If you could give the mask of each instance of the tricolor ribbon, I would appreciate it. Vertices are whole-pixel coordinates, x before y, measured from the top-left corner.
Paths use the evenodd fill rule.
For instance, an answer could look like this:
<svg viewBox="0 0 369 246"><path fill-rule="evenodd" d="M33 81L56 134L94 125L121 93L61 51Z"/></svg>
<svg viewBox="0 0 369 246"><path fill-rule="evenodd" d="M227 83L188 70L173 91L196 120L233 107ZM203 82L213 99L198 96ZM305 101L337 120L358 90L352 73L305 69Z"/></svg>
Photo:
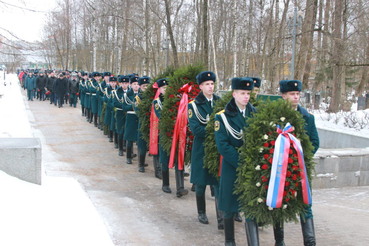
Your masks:
<svg viewBox="0 0 369 246"><path fill-rule="evenodd" d="M158 135L159 131L158 128L159 120L154 111L154 106L153 104L151 108L150 123L150 134L149 153L152 155L157 155L158 153ZM153 89L158 89L154 98L158 98L160 94L160 90L156 82L153 85Z"/></svg>
<svg viewBox="0 0 369 246"><path fill-rule="evenodd" d="M177 144L178 141L178 169L183 170L185 151L186 144L187 126L188 120L187 116L188 98L188 94L191 90L193 86L186 84L180 88L184 92L182 95L179 106L177 115L177 119L175 125L173 137L169 164L169 168L173 168L174 163Z"/></svg>
<svg viewBox="0 0 369 246"><path fill-rule="evenodd" d="M266 202L267 206L274 208L280 208L282 205L283 196L288 163L290 145L292 145L297 152L299 165L301 177L301 181L303 200L304 204L311 204L311 193L307 176L306 168L304 163L303 150L300 141L291 134L289 133L293 131L293 128L289 122L282 131L279 125L277 127L278 136L275 143L275 149L273 155L272 167L270 177L268 188L267 198Z"/></svg>

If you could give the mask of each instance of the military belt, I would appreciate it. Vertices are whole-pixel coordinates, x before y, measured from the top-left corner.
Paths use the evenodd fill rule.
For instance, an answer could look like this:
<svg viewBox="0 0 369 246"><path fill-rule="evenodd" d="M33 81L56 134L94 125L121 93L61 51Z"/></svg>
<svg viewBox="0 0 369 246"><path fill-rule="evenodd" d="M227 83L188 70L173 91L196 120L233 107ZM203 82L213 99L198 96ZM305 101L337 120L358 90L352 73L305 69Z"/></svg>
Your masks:
<svg viewBox="0 0 369 246"><path fill-rule="evenodd" d="M134 111L127 111L127 114L136 114L136 112Z"/></svg>
<svg viewBox="0 0 369 246"><path fill-rule="evenodd" d="M96 93L91 93L91 95L96 96Z"/></svg>
<svg viewBox="0 0 369 246"><path fill-rule="evenodd" d="M115 108L118 110L124 110L121 108Z"/></svg>

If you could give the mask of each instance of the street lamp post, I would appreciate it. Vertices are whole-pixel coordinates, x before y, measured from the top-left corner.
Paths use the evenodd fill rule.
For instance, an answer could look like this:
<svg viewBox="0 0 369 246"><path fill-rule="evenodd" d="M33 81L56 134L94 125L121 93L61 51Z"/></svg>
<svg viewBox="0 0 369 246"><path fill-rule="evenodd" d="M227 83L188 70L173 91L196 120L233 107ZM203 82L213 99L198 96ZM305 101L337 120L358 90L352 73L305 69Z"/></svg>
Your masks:
<svg viewBox="0 0 369 246"><path fill-rule="evenodd" d="M294 72L295 54L296 36L296 27L298 27L301 25L301 21L302 15L301 13L297 11L297 7L294 7L294 11L293 16L289 16L289 26L290 30L292 33L293 42L292 47L292 51L291 70L291 80L294 79Z"/></svg>

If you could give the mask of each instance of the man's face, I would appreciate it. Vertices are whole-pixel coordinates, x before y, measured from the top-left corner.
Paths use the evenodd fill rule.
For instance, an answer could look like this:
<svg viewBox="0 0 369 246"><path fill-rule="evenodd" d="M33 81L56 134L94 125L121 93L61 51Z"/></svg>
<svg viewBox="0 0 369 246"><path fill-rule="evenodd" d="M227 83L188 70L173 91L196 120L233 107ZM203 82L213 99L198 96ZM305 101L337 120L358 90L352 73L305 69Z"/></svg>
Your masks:
<svg viewBox="0 0 369 246"><path fill-rule="evenodd" d="M203 94L207 97L211 97L213 93L214 89L214 82L211 80L207 81L206 81L200 84L200 88L203 92Z"/></svg>
<svg viewBox="0 0 369 246"><path fill-rule="evenodd" d="M137 92L139 89L139 87L138 82L132 82L131 85L133 91Z"/></svg>
<svg viewBox="0 0 369 246"><path fill-rule="evenodd" d="M120 85L123 89L123 90L127 90L129 83L124 83L126 82L122 83L119 83Z"/></svg>
<svg viewBox="0 0 369 246"><path fill-rule="evenodd" d="M73 80L77 81L77 76L72 76L72 80Z"/></svg>
<svg viewBox="0 0 369 246"><path fill-rule="evenodd" d="M236 104L243 105L241 106L246 106L248 104L250 97L251 90L234 90L233 95L234 99L235 97Z"/></svg>
<svg viewBox="0 0 369 246"><path fill-rule="evenodd" d="M104 76L105 83L106 81L108 84L110 76Z"/></svg>
<svg viewBox="0 0 369 246"><path fill-rule="evenodd" d="M88 79L88 75L84 75L83 78L86 82Z"/></svg>
<svg viewBox="0 0 369 246"><path fill-rule="evenodd" d="M144 84L140 86L141 91L145 91L147 89L148 85L149 84Z"/></svg>
<svg viewBox="0 0 369 246"><path fill-rule="evenodd" d="M166 92L167 85L165 85L159 88L161 94L165 95L165 90Z"/></svg>
<svg viewBox="0 0 369 246"><path fill-rule="evenodd" d="M94 78L98 83L100 81L101 77L102 76L95 76Z"/></svg>
<svg viewBox="0 0 369 246"><path fill-rule="evenodd" d="M292 104L292 106L296 108L298 105L300 97L300 92L298 91L288 91L290 92L283 93L282 96L284 100L289 100Z"/></svg>

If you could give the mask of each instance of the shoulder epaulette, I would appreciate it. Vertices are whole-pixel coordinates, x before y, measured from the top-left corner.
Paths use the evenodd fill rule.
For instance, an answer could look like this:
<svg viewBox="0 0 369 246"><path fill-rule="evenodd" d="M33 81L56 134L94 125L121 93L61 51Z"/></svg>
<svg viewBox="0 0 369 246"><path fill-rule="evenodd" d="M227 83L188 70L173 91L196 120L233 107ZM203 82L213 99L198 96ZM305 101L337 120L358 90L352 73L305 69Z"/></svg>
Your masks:
<svg viewBox="0 0 369 246"><path fill-rule="evenodd" d="M221 113L225 112L224 108L223 110L219 111L221 112L215 113L218 115L223 114Z"/></svg>

